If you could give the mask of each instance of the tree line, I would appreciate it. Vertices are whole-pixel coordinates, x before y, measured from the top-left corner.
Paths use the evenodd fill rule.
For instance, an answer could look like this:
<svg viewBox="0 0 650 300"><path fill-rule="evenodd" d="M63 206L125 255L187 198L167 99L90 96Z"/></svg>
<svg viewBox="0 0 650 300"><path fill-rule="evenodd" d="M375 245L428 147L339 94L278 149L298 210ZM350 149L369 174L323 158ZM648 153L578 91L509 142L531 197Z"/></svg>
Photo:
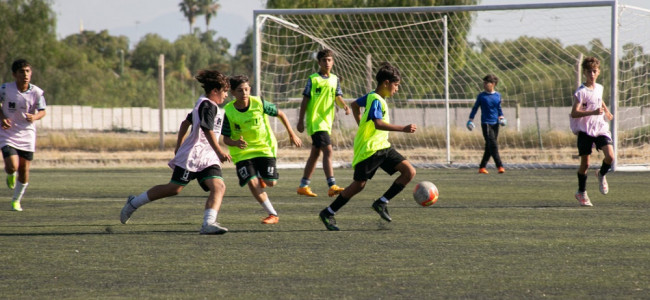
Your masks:
<svg viewBox="0 0 650 300"><path fill-rule="evenodd" d="M12 81L10 66L12 61L19 57L28 59L34 66L33 82L45 90L48 105L87 105L97 107L158 107L157 67L159 54L165 54L166 106L172 108L191 107L201 90L193 78L197 71L204 68L215 68L227 74L245 74L252 78L252 32L250 28L245 38L237 47L234 56L227 51L232 43L208 28L210 20L217 16L219 5L217 0L179 0L179 10L188 21L190 31L173 41L169 41L156 34L146 34L131 50L126 36L112 36L105 30L99 32L85 31L67 36L61 40L56 39L56 16L47 0L8 0L0 2L0 73L1 82ZM532 84L545 85L545 98L564 99L566 103L554 103L554 105L570 105L570 96L553 94L567 92L558 88L574 81L573 75L566 72L567 63L580 53L599 57L603 63L601 75L603 82L609 78L609 51L599 40L592 41L589 48L582 45L563 46L556 39L524 37L513 41L498 41L481 40L479 44L459 49L453 61L452 81L475 82L477 77L471 66L485 65L499 72L502 82L510 82L500 91L510 97L522 99L522 105L532 106L532 100L525 90ZM266 8L386 7L478 4L479 0L419 0L415 1L397 0L267 0ZM649 87L641 82L648 79L649 57L639 45L627 44L621 57L634 57L619 65L620 69L627 70L631 81L625 84L637 87L634 93L647 94ZM477 94L476 86L466 86L452 92L459 97L472 98ZM532 69L542 70L549 74L557 74L541 81L521 74ZM456 22L471 24L472 14L459 14ZM465 41L468 31L454 33L452 41ZM203 17L206 25L204 31L194 25L199 17ZM437 93L442 89L438 87L427 93Z"/></svg>

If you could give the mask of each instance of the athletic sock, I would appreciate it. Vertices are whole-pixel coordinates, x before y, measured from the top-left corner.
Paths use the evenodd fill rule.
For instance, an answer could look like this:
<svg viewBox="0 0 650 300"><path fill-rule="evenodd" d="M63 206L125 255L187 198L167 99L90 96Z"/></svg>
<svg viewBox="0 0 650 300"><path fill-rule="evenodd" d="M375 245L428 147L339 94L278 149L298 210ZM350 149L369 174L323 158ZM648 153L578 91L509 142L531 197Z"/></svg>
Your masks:
<svg viewBox="0 0 650 300"><path fill-rule="evenodd" d="M335 177L330 177L328 178L327 179L327 183L330 188L332 186L337 184L336 183Z"/></svg>
<svg viewBox="0 0 650 300"><path fill-rule="evenodd" d="M16 185L14 189L13 201L21 201L21 200L26 189L28 185L28 183L23 183L17 180L16 183Z"/></svg>
<svg viewBox="0 0 650 300"><path fill-rule="evenodd" d="M131 201L131 205L136 209L143 205L144 205L150 202L149 198L146 191L141 194L137 196Z"/></svg>
<svg viewBox="0 0 650 300"><path fill-rule="evenodd" d="M335 200L330 204L329 208L335 213L347 203L350 199L348 198L346 198L339 194Z"/></svg>
<svg viewBox="0 0 650 300"><path fill-rule="evenodd" d="M204 225L211 224L216 222L218 213L217 210L211 208L204 210Z"/></svg>
<svg viewBox="0 0 650 300"><path fill-rule="evenodd" d="M393 183L390 187L384 194L382 198L384 198L388 201L385 202L387 202L393 198L402 191L405 187L404 185L397 183Z"/></svg>
<svg viewBox="0 0 650 300"><path fill-rule="evenodd" d="M599 173L600 171L600 175L603 176L608 172L611 167L611 165L606 163L603 160Z"/></svg>
<svg viewBox="0 0 650 300"><path fill-rule="evenodd" d="M273 215L277 216L278 215L271 202L270 199L267 198L261 205L269 215Z"/></svg>
<svg viewBox="0 0 650 300"><path fill-rule="evenodd" d="M578 176L579 186L578 191L582 193L586 191L586 189L587 175L578 173L577 176Z"/></svg>
<svg viewBox="0 0 650 300"><path fill-rule="evenodd" d="M299 188L300 187L304 187L309 186L310 182L310 179L306 178L302 178L300 184Z"/></svg>

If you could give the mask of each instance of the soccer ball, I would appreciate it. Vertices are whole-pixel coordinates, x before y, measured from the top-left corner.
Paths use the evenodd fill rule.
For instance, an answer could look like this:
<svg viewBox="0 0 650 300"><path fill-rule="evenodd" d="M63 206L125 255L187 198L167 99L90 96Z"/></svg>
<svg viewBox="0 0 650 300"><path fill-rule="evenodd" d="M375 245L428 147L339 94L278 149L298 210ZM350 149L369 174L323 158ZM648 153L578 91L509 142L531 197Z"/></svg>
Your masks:
<svg viewBox="0 0 650 300"><path fill-rule="evenodd" d="M439 192L435 184L431 182L427 181L422 181L415 186L413 193L414 200L420 205L425 207L433 205L437 201L439 196Z"/></svg>

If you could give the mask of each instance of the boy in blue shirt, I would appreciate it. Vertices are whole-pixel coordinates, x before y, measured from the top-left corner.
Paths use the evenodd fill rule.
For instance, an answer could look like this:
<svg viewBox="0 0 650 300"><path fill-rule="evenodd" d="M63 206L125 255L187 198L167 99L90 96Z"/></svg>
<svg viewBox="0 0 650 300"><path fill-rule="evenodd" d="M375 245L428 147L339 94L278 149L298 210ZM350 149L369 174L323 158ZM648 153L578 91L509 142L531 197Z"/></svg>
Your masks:
<svg viewBox="0 0 650 300"><path fill-rule="evenodd" d="M504 173L505 171L499 155L497 141L499 130L499 125L506 126L506 120L503 114L501 106L502 99L500 93L496 92L495 88L498 83L498 77L492 74L489 74L483 78L483 83L484 91L479 94L471 111L467 124L467 128L471 131L474 127L473 119L479 107L481 108L481 122L482 132L485 142L485 148L483 157L480 163L478 174L488 174L486 167L487 163L492 156L499 173Z"/></svg>

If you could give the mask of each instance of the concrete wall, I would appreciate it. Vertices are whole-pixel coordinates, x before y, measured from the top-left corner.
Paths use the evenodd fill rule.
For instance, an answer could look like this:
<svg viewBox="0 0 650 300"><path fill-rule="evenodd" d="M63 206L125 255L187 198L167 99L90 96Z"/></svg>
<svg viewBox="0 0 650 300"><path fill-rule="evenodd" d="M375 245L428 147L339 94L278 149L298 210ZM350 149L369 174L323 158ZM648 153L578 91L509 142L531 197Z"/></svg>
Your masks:
<svg viewBox="0 0 650 300"><path fill-rule="evenodd" d="M66 106L52 105L47 107L47 116L36 125L40 128L52 129L89 130L128 130L148 132L159 132L159 110L155 109L139 107L117 108L96 108L85 106ZM559 107L521 108L519 112L519 126L517 126L516 108L505 107L503 112L509 122L509 128L523 130L530 128L537 128L538 121L542 130L569 130L569 119L570 107ZM420 128L429 127L445 127L446 121L445 108L432 108L428 107L417 109L391 109L391 123L398 124L416 123ZM638 107L619 107L619 127L623 130L645 126L650 124L650 107ZM192 109L166 109L164 116L165 121L164 132L176 132L181 122ZM450 127L464 127L472 108L450 108ZM338 110L337 115L339 126L356 128L356 122L352 116L345 116L344 111ZM291 123L295 127L299 109L283 109ZM271 118L270 123L276 132L285 132L284 127L278 118ZM474 120L480 122L480 109Z"/></svg>

